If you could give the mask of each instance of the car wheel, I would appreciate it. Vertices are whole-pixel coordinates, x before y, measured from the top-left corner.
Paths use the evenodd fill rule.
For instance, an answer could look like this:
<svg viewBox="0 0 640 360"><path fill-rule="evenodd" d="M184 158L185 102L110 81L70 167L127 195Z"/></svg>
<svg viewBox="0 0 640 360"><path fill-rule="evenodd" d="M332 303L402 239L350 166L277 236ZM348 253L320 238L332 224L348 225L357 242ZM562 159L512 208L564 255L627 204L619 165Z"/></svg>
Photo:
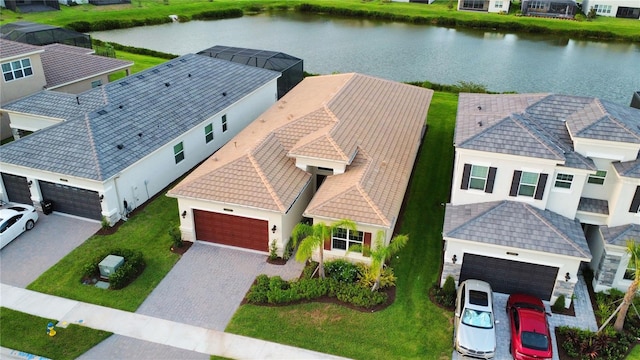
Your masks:
<svg viewBox="0 0 640 360"><path fill-rule="evenodd" d="M32 220L28 220L26 223L25 228L27 231L33 229L34 225L34 221Z"/></svg>

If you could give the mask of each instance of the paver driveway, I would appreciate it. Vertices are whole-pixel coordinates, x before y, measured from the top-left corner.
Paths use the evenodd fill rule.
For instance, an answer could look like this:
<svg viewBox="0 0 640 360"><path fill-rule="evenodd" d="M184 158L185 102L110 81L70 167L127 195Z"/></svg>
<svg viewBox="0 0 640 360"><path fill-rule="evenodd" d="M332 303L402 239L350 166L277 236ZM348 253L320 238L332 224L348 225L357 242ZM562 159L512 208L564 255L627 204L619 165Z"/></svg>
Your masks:
<svg viewBox="0 0 640 360"><path fill-rule="evenodd" d="M96 221L67 216L55 213L48 215L43 215L40 211L38 221L33 229L24 233L0 250L0 281L5 284L20 287L25 287L36 279L43 273L100 229L101 224Z"/></svg>

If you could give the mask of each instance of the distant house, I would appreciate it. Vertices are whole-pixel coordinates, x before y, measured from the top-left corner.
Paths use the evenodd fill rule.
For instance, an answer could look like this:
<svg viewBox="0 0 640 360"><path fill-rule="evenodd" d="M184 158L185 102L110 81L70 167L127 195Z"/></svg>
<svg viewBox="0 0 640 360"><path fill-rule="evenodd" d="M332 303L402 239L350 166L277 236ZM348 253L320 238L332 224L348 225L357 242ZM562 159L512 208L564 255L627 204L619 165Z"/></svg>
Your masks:
<svg viewBox="0 0 640 360"><path fill-rule="evenodd" d="M189 54L128 77L76 94L45 90L5 105L4 110L22 126L33 126L41 129L32 134L0 147L0 163L1 175L0 198L5 201L40 204L44 200L53 201L53 211L97 220L104 219L113 224L213 153L276 101L279 73L198 55Z"/></svg>
<svg viewBox="0 0 640 360"><path fill-rule="evenodd" d="M493 95L479 94L460 94L454 140L455 154L450 203L446 205L443 238L445 242L441 283L450 275L460 281L473 277L490 282L495 291L506 293L525 292L553 302L561 295L565 295L565 306L569 306L578 274L583 266L590 266L594 272L593 286L596 291L611 288L626 289L630 282L625 274L629 260L623 249L627 239L640 240L640 110L603 100L587 97L547 94Z"/></svg>
<svg viewBox="0 0 640 360"><path fill-rule="evenodd" d="M171 190L167 196L177 197L183 238L189 241L203 241L267 253L273 241L281 255L288 243L294 226L304 218L313 223L323 222L329 224L344 218L356 221L357 231L343 229L333 234L331 240L324 244L324 258L346 257L359 261L370 261L365 252L347 251L352 245L370 246L378 231L382 231L386 244L391 240L425 128L426 117L433 91L418 87L358 74L340 74L308 77L281 99Z"/></svg>
<svg viewBox="0 0 640 360"><path fill-rule="evenodd" d="M0 0L0 7L8 9L15 12L28 13L34 12L38 12L55 11L60 9L59 5L58 0Z"/></svg>
<svg viewBox="0 0 640 360"><path fill-rule="evenodd" d="M508 13L510 8L510 0L458 0L457 10L475 11L495 13Z"/></svg>
<svg viewBox="0 0 640 360"><path fill-rule="evenodd" d="M577 11L577 6L574 0L523 0L521 3L521 11L523 15L545 17L564 18L573 19Z"/></svg>
<svg viewBox="0 0 640 360"><path fill-rule="evenodd" d="M430 4L434 2L436 0L391 0L394 2L406 2L419 3L423 3Z"/></svg>
<svg viewBox="0 0 640 360"><path fill-rule="evenodd" d="M596 10L596 14L602 16L614 17L621 18L640 19L640 1L636 0L582 0L582 8L586 15L592 8Z"/></svg>
<svg viewBox="0 0 640 360"><path fill-rule="evenodd" d="M45 24L29 22L19 21L10 23L0 26L0 37L3 39L34 45L45 45L57 43L92 49L91 36L69 29Z"/></svg>

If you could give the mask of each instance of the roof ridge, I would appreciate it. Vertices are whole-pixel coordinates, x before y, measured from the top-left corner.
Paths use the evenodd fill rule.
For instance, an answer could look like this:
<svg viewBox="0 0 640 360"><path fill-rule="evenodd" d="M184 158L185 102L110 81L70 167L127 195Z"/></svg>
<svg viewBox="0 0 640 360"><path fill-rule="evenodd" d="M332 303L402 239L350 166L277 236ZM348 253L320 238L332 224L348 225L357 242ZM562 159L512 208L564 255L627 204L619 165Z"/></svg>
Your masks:
<svg viewBox="0 0 640 360"><path fill-rule="evenodd" d="M604 106L599 98L593 98L594 102L598 108L602 111L604 115L597 120L586 126L579 131L576 135L579 135L592 128L599 124L602 119L606 118L615 123L619 127L627 133L639 140L640 140L640 136L633 131L630 130L624 123L619 121L617 118L613 117L610 113Z"/></svg>
<svg viewBox="0 0 640 360"><path fill-rule="evenodd" d="M559 146L553 140L549 138L548 134L542 132L537 129L533 128L535 122L523 113L521 114L513 114L509 117L513 118L515 123L525 131L530 134L543 146L553 153L561 157L566 159L564 155L565 151ZM547 140L557 147L563 154L558 154L555 149L551 148L544 140ZM531 126L525 126L524 121L525 118L532 123ZM548 139L543 139L544 136Z"/></svg>
<svg viewBox="0 0 640 360"><path fill-rule="evenodd" d="M459 144L455 144L460 147L461 147L465 144L474 140L480 136L486 133L490 130L509 119L511 115L511 114L498 121L497 121L492 125L479 132L468 138ZM456 127L457 125L457 120L456 122Z"/></svg>
<svg viewBox="0 0 640 360"><path fill-rule="evenodd" d="M102 172L102 169L96 149L96 146L91 127L90 117L86 113L84 121L87 129L88 138L92 156L97 168L98 177L100 180L104 180Z"/></svg>
<svg viewBox="0 0 640 360"><path fill-rule="evenodd" d="M365 200L378 216L384 223L387 226L391 225L390 224L390 220L386 217L375 203L370 197L367 192L363 189L359 181L355 186L356 186L356 190L362 195Z"/></svg>
<svg viewBox="0 0 640 360"><path fill-rule="evenodd" d="M545 217L542 216L538 211L538 209L528 204L523 203L524 208L548 226L552 230L568 243L575 249L580 253L586 256L589 256L584 252L585 251L576 245L565 233L561 231L550 221Z"/></svg>
<svg viewBox="0 0 640 360"><path fill-rule="evenodd" d="M267 189L267 190L273 199L280 211L284 211L285 210L284 206L279 198L279 197L268 180L266 176L259 166L258 161L254 157L252 153L248 153L246 156L256 170L258 175Z"/></svg>
<svg viewBox="0 0 640 360"><path fill-rule="evenodd" d="M634 228L635 224L627 224L625 229L618 234L618 235L614 237L613 241L615 241L622 238L626 234ZM623 224L622 226L624 226Z"/></svg>
<svg viewBox="0 0 640 360"><path fill-rule="evenodd" d="M470 225L472 223L496 209L497 209L505 205L509 201L505 200L500 201L496 202L495 206L490 207L487 209L479 213L475 216L467 221L465 221L457 227L449 231L448 234L450 234ZM470 204L458 205L458 206L481 205L486 203L472 203Z"/></svg>
<svg viewBox="0 0 640 360"><path fill-rule="evenodd" d="M324 136L328 139L329 142L343 159L343 160L348 161L349 161L349 159L342 149L335 141L331 135L332 130L336 127L334 126L339 123L340 121L330 109L326 103L323 106L324 110L330 117L330 118L334 120L334 125Z"/></svg>

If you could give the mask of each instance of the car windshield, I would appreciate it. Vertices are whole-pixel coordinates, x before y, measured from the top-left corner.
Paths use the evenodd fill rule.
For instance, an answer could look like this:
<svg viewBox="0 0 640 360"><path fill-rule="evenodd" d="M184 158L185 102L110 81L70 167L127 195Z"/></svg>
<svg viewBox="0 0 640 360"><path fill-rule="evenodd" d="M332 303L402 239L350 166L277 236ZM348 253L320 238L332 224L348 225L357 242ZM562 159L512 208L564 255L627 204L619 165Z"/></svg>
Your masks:
<svg viewBox="0 0 640 360"><path fill-rule="evenodd" d="M522 333L522 345L527 348L537 350L547 350L549 342L547 336L543 334L534 332L526 332L526 331Z"/></svg>
<svg viewBox="0 0 640 360"><path fill-rule="evenodd" d="M493 323L491 317L491 313L487 311L474 310L468 308L464 310L462 318L462 323L470 326L489 329L493 327Z"/></svg>
<svg viewBox="0 0 640 360"><path fill-rule="evenodd" d="M9 207L9 209L19 212L25 211L26 209L26 208L18 206L11 206L13 207Z"/></svg>

